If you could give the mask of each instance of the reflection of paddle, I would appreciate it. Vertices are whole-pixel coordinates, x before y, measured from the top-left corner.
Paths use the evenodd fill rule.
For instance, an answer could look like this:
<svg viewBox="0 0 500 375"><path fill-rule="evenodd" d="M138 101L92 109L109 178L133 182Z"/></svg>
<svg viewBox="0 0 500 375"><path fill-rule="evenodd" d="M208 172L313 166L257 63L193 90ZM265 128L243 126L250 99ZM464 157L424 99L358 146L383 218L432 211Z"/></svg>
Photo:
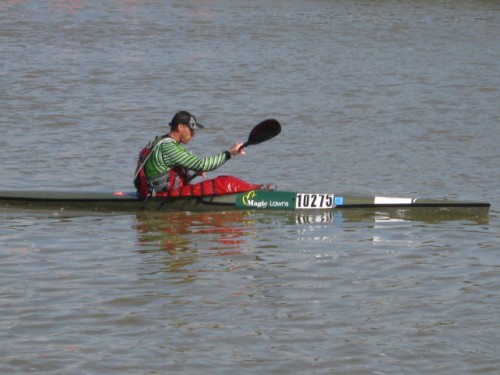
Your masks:
<svg viewBox="0 0 500 375"><path fill-rule="evenodd" d="M273 138L278 135L281 131L281 125L277 120L273 119L268 119L263 121L254 127L250 133L248 139L240 148L244 148L250 145L256 145Z"/></svg>

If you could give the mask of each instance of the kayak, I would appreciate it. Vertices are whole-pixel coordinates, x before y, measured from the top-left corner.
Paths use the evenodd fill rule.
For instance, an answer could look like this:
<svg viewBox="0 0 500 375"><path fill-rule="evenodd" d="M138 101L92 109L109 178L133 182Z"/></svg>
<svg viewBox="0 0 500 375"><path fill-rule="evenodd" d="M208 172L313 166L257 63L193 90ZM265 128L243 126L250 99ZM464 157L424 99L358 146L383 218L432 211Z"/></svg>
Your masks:
<svg viewBox="0 0 500 375"><path fill-rule="evenodd" d="M264 210L331 211L355 209L381 210L386 209L423 209L436 212L440 211L461 210L465 212L472 209L475 214L487 214L490 207L489 203L483 202L450 200L446 199L403 198L395 197L371 196L352 194L314 193L306 193L261 189L244 192L223 195L194 197L176 197L140 199L135 192L111 191L107 192L69 191L0 191L0 207L30 209L130 212L139 211L188 211L197 212L235 210Z"/></svg>
<svg viewBox="0 0 500 375"><path fill-rule="evenodd" d="M396 217L402 217L402 213L412 210L419 210L427 215L455 213L468 215L481 216L487 215L490 207L490 203L480 202L437 199L407 198L359 195L355 194L309 193L279 191L269 185L263 189L231 176L220 176L213 180L226 178L225 187L220 192L214 187L212 195L206 195L207 190L201 189L201 197L191 193L189 196L139 198L136 192L111 191L107 192L67 191L0 191L0 207L12 208L81 211L135 212L144 211L187 211L198 212L236 210L293 210L303 212L319 212L336 213L357 210L369 210L377 213L396 210ZM281 131L281 124L275 119L268 119L261 122L254 127L242 147L260 144L277 136Z"/></svg>

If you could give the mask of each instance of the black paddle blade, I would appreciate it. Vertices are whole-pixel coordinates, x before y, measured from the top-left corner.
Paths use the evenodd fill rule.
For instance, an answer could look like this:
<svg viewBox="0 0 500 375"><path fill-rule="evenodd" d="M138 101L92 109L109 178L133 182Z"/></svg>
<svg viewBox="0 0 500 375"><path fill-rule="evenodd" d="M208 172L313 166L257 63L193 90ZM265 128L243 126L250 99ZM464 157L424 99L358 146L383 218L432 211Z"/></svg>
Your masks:
<svg viewBox="0 0 500 375"><path fill-rule="evenodd" d="M273 119L268 119L263 121L254 127L250 133L247 142L241 148L251 145L256 145L275 137L281 132L281 125L277 120Z"/></svg>

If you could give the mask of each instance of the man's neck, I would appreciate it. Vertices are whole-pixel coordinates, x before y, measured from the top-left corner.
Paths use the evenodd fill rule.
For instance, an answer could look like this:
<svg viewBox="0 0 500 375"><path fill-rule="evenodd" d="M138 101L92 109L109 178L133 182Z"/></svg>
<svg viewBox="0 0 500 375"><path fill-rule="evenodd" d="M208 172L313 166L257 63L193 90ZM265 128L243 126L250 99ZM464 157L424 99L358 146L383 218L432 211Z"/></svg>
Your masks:
<svg viewBox="0 0 500 375"><path fill-rule="evenodd" d="M173 139L177 142L180 143L180 140L181 138L179 133L174 131L170 131L167 135L169 137Z"/></svg>

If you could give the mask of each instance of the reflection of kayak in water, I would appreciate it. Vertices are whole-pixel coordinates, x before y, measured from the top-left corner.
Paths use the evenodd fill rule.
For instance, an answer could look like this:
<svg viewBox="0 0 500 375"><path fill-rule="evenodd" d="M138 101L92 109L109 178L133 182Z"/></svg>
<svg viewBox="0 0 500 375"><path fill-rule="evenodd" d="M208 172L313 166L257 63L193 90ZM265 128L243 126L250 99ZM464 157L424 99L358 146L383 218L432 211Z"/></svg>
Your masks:
<svg viewBox="0 0 500 375"><path fill-rule="evenodd" d="M206 212L190 213L180 211L158 212L142 212L136 214L137 223L133 226L138 236L137 240L140 245L138 252L143 253L154 253L153 260L148 257L148 261L161 264L158 272L165 273L164 277L172 279L179 283L191 282L197 279L202 272L225 272L243 268L249 268L249 264L244 260L240 261L239 256L244 255L256 246L253 242L258 220L262 220L267 215L255 215L247 211ZM230 261L216 259L230 256Z"/></svg>
<svg viewBox="0 0 500 375"><path fill-rule="evenodd" d="M152 197L147 202L143 199L138 198L135 192L101 192L29 191L0 191L0 206L5 207L31 209L103 211L129 212L134 211L191 211L195 212L235 210L274 210L325 211L368 210L379 212L397 211L402 212L408 210L425 212L431 215L435 213L453 213L465 215L487 215L490 203L441 199L406 198L367 196L353 194L307 193L272 190L264 188L250 191L220 195L181 197Z"/></svg>

